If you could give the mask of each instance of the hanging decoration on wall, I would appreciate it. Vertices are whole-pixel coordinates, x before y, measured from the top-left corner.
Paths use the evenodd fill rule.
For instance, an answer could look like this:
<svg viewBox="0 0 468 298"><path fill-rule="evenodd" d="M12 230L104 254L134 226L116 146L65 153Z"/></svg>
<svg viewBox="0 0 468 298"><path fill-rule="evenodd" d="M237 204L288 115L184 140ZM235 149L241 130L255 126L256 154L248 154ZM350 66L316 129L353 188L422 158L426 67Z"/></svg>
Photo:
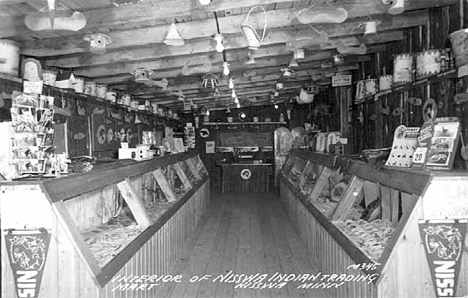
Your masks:
<svg viewBox="0 0 468 298"><path fill-rule="evenodd" d="M403 13L405 10L405 0L382 0L382 3L385 5L391 5L387 11L390 14L394 15Z"/></svg>
<svg viewBox="0 0 468 298"><path fill-rule="evenodd" d="M447 296L445 297L453 296L457 290L457 285L459 281L460 274L460 269L462 265L463 250L467 228L467 219L461 220L419 220L419 228L420 234L426 255L433 283L435 294L438 297Z"/></svg>
<svg viewBox="0 0 468 298"><path fill-rule="evenodd" d="M250 170L248 169L243 169L240 174L241 178L244 180L249 180L251 178L252 174Z"/></svg>
<svg viewBox="0 0 468 298"><path fill-rule="evenodd" d="M106 46L112 43L112 39L107 35L100 33L95 34L86 35L83 40L89 41L90 52L96 54L102 54L106 52Z"/></svg>
<svg viewBox="0 0 468 298"><path fill-rule="evenodd" d="M210 131L206 128L202 128L199 133L200 135L200 137L205 138L206 138L210 135Z"/></svg>
<svg viewBox="0 0 468 298"><path fill-rule="evenodd" d="M73 12L64 6L63 4L57 9L56 5L55 0L48 0L48 6L41 9L38 13L32 14L27 15L24 20L26 27L33 31L55 30L59 30L76 31L80 30L86 26L86 18L81 12L75 11Z"/></svg>
<svg viewBox="0 0 468 298"><path fill-rule="evenodd" d="M6 249L12 270L15 283L16 292L18 297L25 297L23 293L28 293L27 297L39 297L44 268L46 263L50 240L50 235L46 229L42 228L38 230L5 230L4 233ZM25 278L27 277L35 277L33 278Z"/></svg>
<svg viewBox="0 0 468 298"><path fill-rule="evenodd" d="M377 26L382 23L381 22L380 20L370 20L359 25L358 28L364 30L364 35L374 34L377 33Z"/></svg>
<svg viewBox="0 0 468 298"><path fill-rule="evenodd" d="M336 8L332 6L327 2L324 6L319 6L313 5L307 8L301 9L297 14L297 18L299 22L303 24L318 23L343 23L347 19L348 15L347 11L343 8Z"/></svg>
<svg viewBox="0 0 468 298"><path fill-rule="evenodd" d="M261 45L266 37L267 21L267 14L264 8L260 6L256 6L251 8L245 18L242 22L241 27L241 31L247 41L249 49L254 50L258 50ZM264 22L263 30L261 35L258 34L253 24L249 23L249 18L252 11L257 8L260 8L263 12L264 18Z"/></svg>

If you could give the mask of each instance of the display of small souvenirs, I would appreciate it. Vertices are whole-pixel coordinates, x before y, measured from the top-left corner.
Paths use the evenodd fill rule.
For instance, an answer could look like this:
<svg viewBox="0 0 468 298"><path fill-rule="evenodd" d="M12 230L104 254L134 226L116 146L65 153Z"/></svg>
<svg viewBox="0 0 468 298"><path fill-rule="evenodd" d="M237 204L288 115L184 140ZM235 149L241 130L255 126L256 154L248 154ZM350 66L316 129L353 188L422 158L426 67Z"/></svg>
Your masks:
<svg viewBox="0 0 468 298"><path fill-rule="evenodd" d="M417 146L417 139L419 135L420 127L407 127L403 125L399 125L395 131L393 143L389 158L387 160L385 166L406 167L410 167L413 157L415 151Z"/></svg>
<svg viewBox="0 0 468 298"><path fill-rule="evenodd" d="M394 229L389 221L379 219L369 222L361 219L355 220L349 219L345 221L335 221L334 224L354 243L365 253L368 255L371 260L378 261L385 247L389 241L394 231Z"/></svg>
<svg viewBox="0 0 468 298"><path fill-rule="evenodd" d="M436 120L433 134L431 141L430 147L427 154L426 168L431 169L450 170L452 167L455 153L458 143L460 131L460 124L457 119L444 119L440 118Z"/></svg>
<svg viewBox="0 0 468 298"><path fill-rule="evenodd" d="M54 153L53 141L54 135L54 125L53 118L54 116L53 103L54 98L47 96L15 92L12 97L12 104L11 111L13 132L12 143L13 163L16 169L19 174L32 173L50 173L59 171L63 167L58 165L58 160Z"/></svg>

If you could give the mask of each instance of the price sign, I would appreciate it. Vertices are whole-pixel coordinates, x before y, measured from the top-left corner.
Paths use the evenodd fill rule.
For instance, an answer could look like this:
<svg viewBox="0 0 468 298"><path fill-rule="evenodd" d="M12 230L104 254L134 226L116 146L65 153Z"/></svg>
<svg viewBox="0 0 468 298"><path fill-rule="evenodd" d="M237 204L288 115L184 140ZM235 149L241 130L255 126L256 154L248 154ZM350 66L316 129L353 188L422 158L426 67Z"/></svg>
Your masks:
<svg viewBox="0 0 468 298"><path fill-rule="evenodd" d="M423 147L418 147L415 151L413 155L412 163L419 164L423 164L425 161L426 160L427 148Z"/></svg>
<svg viewBox="0 0 468 298"><path fill-rule="evenodd" d="M346 86L350 86L351 84L351 79L352 79L351 75L336 75L332 77L332 87Z"/></svg>

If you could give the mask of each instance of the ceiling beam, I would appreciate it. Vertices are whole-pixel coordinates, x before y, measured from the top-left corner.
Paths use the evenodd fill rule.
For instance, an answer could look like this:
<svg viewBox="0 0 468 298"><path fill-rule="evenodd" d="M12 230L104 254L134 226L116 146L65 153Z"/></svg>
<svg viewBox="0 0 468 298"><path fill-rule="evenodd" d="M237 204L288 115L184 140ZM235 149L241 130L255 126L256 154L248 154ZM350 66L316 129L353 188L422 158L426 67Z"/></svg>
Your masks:
<svg viewBox="0 0 468 298"><path fill-rule="evenodd" d="M247 0L225 1L213 1L210 5L204 6L199 5L195 0L187 0L169 1L161 2L153 0L131 5L125 5L117 7L114 6L88 10L83 12L87 19L87 29L117 26L128 26L129 23L136 22L153 22L159 19L165 19L167 20L180 18L184 16L190 16L198 12L204 14L210 14L217 11L233 10L243 8L248 8L252 6L252 1ZM348 12L348 18L353 18L386 13L388 6L382 4L382 1L355 0L341 1L343 2L335 6L345 8ZM268 12L267 20L274 20L279 22L278 17L289 21L294 19L298 11L305 7L300 5L290 8L290 5L282 6L278 4L282 3L291 4L299 1L287 0L257 0L255 4L261 6L276 5L276 10ZM30 30L25 27L23 18L8 18L1 22L0 29L4 37L17 36L27 36L31 34ZM458 3L458 0L413 0L407 1L406 8L407 11L440 6L452 5ZM220 18L220 24L223 32L231 32L228 26L222 20L225 18ZM14 4L27 1L4 0L0 0L0 3ZM240 24L244 16L236 16L234 24ZM254 13L250 16L254 19L258 16L263 17L258 13ZM315 6L317 7L329 4L321 3ZM284 13L285 9L278 9L278 7L288 9L288 13Z"/></svg>
<svg viewBox="0 0 468 298"><path fill-rule="evenodd" d="M135 29L108 33L113 42L108 46L109 50L156 44L155 51L159 51L167 55L193 54L199 52L208 52L213 50L213 45L205 41L196 43L199 48L195 49L189 42L186 46L178 47L166 46L163 42L169 26ZM23 42L22 47L22 54L40 57L47 56L55 56L88 51L88 45L83 39L83 34L74 36ZM415 11L401 14L393 17L383 16L377 19L383 21L379 26L379 30L394 30L427 24L428 16L428 11ZM210 38L216 31L216 27L211 20L198 21L183 23L178 27L184 37L192 39L203 37ZM362 21L353 20L338 25L334 24L327 24L316 26L316 30L325 31L331 37L355 34ZM298 31L293 29L292 35L290 30L272 30L271 34L264 40L264 45L283 43L291 40ZM291 21L284 18L287 12L275 11L275 15L269 18L275 21L274 27L281 27L292 26ZM229 33L238 34L241 20L236 17L226 17L224 21L229 29ZM247 47L247 42L244 37L228 38L227 49ZM223 26L222 33L226 32ZM232 20L229 18L237 18Z"/></svg>

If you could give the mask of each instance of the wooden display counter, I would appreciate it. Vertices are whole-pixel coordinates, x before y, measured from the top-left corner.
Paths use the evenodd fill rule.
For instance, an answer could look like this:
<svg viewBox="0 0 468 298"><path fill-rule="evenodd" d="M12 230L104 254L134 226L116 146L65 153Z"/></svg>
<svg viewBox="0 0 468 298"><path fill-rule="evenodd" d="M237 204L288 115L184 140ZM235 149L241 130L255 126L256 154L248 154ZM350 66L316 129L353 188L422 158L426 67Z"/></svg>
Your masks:
<svg viewBox="0 0 468 298"><path fill-rule="evenodd" d="M346 169L334 169L330 155L292 149L280 175L280 189L282 199L286 200L289 217L297 229L300 236L307 246L315 267L323 274L369 277L363 282L345 282L339 286L326 288L331 297L443 297L442 293L452 293L453 297L468 295L468 236L461 240L467 224L468 212L468 173L416 171L386 167L375 169L360 161L353 161L346 165ZM428 262L425 246L436 261ZM456 264L460 264L459 275L454 277ZM433 283L431 271L439 274ZM435 294L434 284L438 286L439 296ZM453 223L462 228L455 232Z"/></svg>
<svg viewBox="0 0 468 298"><path fill-rule="evenodd" d="M228 192L239 193L237 192L246 193L266 192L269 191L269 178L273 173L273 168L272 164L258 163L260 164L221 164L222 168L222 192L224 193Z"/></svg>
<svg viewBox="0 0 468 298"><path fill-rule="evenodd" d="M29 287L27 291L39 291L39 297L57 298L68 297L122 297L137 293L138 297L155 297L160 286L148 285L135 292L125 292L126 279L112 280L112 278L148 275L153 277L170 274L172 266L180 257L185 245L208 206L210 194L208 173L196 152L190 152L165 156L140 162L128 161L119 161L99 167L85 174L72 174L58 178L0 183L2 231L3 238L2 245L2 297L17 297L15 284L19 284L18 291L24 291L23 285ZM43 276L41 285L20 284L26 280L34 281L38 272L28 271L34 269L36 264L43 264ZM50 240L50 247L44 249L43 240L21 234L39 231L46 232ZM12 264L19 268L13 269ZM22 242L21 246L14 245Z"/></svg>

